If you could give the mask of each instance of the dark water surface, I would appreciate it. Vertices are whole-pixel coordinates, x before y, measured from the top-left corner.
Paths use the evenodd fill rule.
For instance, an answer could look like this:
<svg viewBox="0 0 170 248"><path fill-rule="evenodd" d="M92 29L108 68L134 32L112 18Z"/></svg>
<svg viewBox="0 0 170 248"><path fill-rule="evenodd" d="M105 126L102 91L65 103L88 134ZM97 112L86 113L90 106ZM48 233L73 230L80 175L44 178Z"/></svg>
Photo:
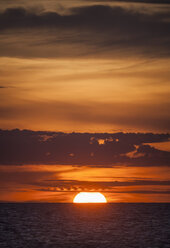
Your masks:
<svg viewBox="0 0 170 248"><path fill-rule="evenodd" d="M170 247L170 204L98 204L52 204L48 203L34 204L8 204L2 203L0 206L0 247L3 248L7 247L12 248L46 248L44 247L53 248L67 247L65 248L81 247L88 248L92 247L97 248L104 247L123 248L127 247L130 248L148 248L150 247L155 248L159 247L160 248Z"/></svg>

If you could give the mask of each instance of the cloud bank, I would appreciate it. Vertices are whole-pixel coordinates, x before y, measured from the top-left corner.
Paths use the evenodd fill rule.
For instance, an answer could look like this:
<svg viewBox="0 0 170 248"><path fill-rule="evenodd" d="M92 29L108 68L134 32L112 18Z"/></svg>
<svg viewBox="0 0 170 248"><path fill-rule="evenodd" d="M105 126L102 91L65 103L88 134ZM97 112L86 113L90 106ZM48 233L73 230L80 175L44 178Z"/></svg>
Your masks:
<svg viewBox="0 0 170 248"><path fill-rule="evenodd" d="M1 130L0 133L0 164L5 165L46 164L72 165L81 166L85 165L101 167L128 166L150 167L155 166L170 166L170 152L166 151L161 151L146 143L150 143L168 141L170 136L169 134L135 133L115 133L111 134L105 133L62 133L22 130L24 131L16 130L7 131Z"/></svg>

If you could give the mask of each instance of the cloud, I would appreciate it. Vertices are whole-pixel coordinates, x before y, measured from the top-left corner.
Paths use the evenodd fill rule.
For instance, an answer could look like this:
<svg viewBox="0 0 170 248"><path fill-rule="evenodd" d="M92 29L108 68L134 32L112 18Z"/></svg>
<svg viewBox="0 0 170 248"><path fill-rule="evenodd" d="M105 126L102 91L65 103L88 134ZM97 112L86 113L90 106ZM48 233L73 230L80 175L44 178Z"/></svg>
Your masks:
<svg viewBox="0 0 170 248"><path fill-rule="evenodd" d="M143 180L121 181L89 181L67 180L44 180L46 181L36 182L35 181L34 186L37 186L36 190L40 191L61 192L70 192L91 191L98 191L110 193L125 193L132 194L130 193L139 194L170 194L170 191L166 189L170 186L170 181L148 180ZM165 189L164 186L168 186Z"/></svg>
<svg viewBox="0 0 170 248"><path fill-rule="evenodd" d="M89 187L107 188L119 186L119 187L130 186L142 186L155 185L168 186L170 185L170 181L164 181L146 180L141 180L123 181L103 181L95 182L87 181L69 180L47 180L44 182L48 182L49 184L49 186L51 186L50 183L56 182L56 187L83 187Z"/></svg>
<svg viewBox="0 0 170 248"><path fill-rule="evenodd" d="M121 2L126 3L138 3L153 4L169 4L170 2L170 0L87 0L87 2L97 2L102 3L111 2L115 3L113 2L119 3L117 2L123 3Z"/></svg>
<svg viewBox="0 0 170 248"><path fill-rule="evenodd" d="M8 8L1 12L0 15L1 24L0 26L1 30L9 29L32 28L63 28L80 30L79 28L86 30L102 30L104 33L117 31L117 33L113 33L113 35L120 33L134 35L136 34L131 31L135 31L137 35L141 34L149 35L149 32L153 27L152 34L158 34L156 35L163 34L167 36L169 35L165 33L168 29L169 25L169 12L158 12L150 14L148 13L141 13L136 10L123 8L124 7L114 6L113 7L106 5L96 5L92 6L76 7L70 9L68 14L62 15L56 12L49 12L41 11L41 12L34 10L21 7L15 8ZM150 33L150 38L152 37Z"/></svg>
<svg viewBox="0 0 170 248"><path fill-rule="evenodd" d="M13 86L0 86L0 89L3 89L14 88Z"/></svg>
<svg viewBox="0 0 170 248"><path fill-rule="evenodd" d="M143 143L148 143L168 141L170 136L169 134L135 133L115 133L111 134L107 133L66 133L45 132L41 131L15 130L8 131L0 130L0 165L15 165L36 164L71 165L82 166L84 165L102 167L127 166L151 167L154 166L170 166L170 152L165 151L161 151ZM129 153L134 151L136 155L138 154L142 154L142 156L129 156ZM100 140L104 140L101 144Z"/></svg>
<svg viewBox="0 0 170 248"><path fill-rule="evenodd" d="M23 8L10 8L0 13L0 29L3 35L12 35L11 39L17 39L16 32L19 35L16 44L14 42L9 46L14 48L10 50L8 46L9 38L7 44L1 40L1 45L3 49L0 56L9 55L14 49L16 56L28 56L39 57L46 57L45 53L50 57L57 57L90 56L88 55L107 57L134 54L141 54L147 56L169 57L169 41L170 37L169 33L170 25L168 12L142 13L132 9L128 9L121 7L113 6L95 5L93 6L88 6L72 8L67 13L62 15L56 12L38 12ZM24 41L23 49L19 51L17 44ZM32 53L28 52L30 43L31 42ZM41 46L41 53L39 50Z"/></svg>

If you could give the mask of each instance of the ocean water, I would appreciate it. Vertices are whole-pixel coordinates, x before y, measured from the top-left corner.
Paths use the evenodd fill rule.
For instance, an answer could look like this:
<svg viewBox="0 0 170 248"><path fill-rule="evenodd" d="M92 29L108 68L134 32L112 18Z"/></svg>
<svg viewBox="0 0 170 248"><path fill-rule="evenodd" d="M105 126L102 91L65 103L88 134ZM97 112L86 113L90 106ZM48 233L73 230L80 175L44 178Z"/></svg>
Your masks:
<svg viewBox="0 0 170 248"><path fill-rule="evenodd" d="M121 203L111 204L56 204L44 203L38 204L34 203L14 204L1 203L0 206L0 248L6 248L4 247L15 248L72 248L76 247L81 248L106 248L104 247L113 248L166 248L170 248L170 204L126 204Z"/></svg>

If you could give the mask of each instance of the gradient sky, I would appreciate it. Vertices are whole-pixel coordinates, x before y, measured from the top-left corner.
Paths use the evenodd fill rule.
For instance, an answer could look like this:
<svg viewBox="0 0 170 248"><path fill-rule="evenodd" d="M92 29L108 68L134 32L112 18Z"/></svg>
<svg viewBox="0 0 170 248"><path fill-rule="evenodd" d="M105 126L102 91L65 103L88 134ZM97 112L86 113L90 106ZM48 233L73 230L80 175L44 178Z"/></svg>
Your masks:
<svg viewBox="0 0 170 248"><path fill-rule="evenodd" d="M124 0L120 1L84 0L36 0L7 0L0 2L0 129L0 141L1 201L32 201L71 202L75 194L80 191L102 191L110 202L169 202L170 184L170 134L170 80L170 0Z"/></svg>

